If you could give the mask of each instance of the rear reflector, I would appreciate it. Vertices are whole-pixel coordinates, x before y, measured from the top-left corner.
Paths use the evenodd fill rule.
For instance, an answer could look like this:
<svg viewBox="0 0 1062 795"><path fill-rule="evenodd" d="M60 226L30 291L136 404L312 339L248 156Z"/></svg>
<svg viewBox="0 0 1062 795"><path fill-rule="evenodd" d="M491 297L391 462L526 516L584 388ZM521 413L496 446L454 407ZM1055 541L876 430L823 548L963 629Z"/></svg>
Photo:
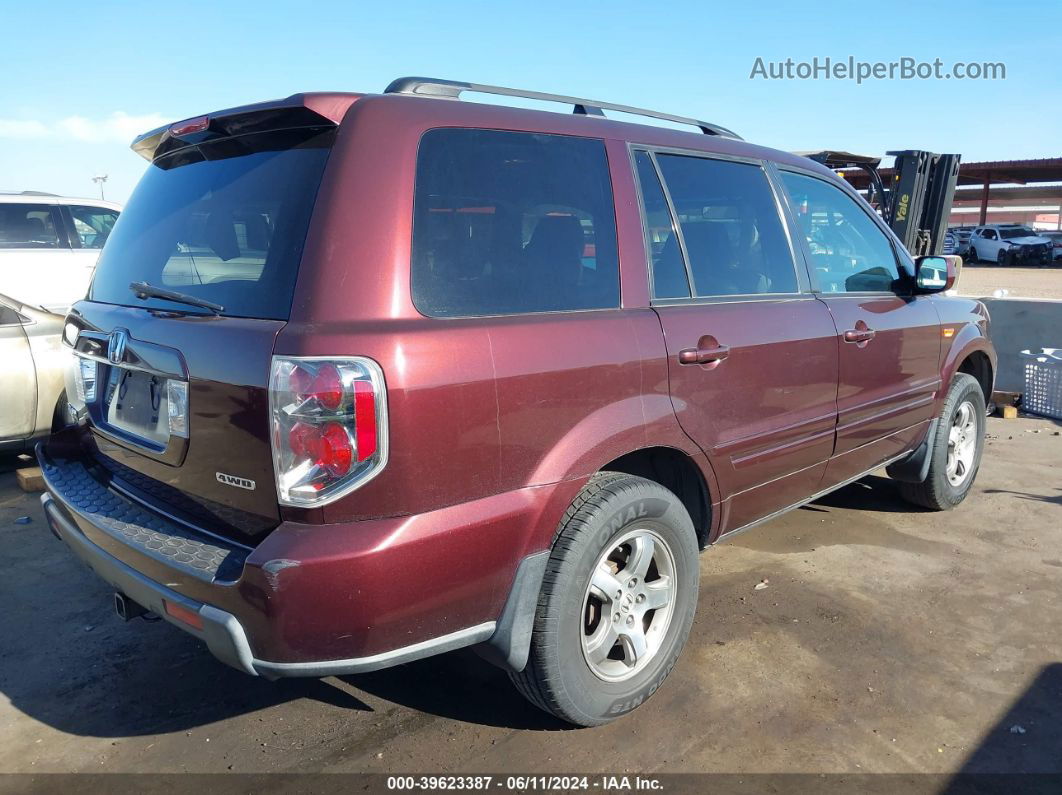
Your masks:
<svg viewBox="0 0 1062 795"><path fill-rule="evenodd" d="M355 391L354 406L357 461L363 461L368 459L376 453L377 447L376 398L371 384L359 381L354 384Z"/></svg>
<svg viewBox="0 0 1062 795"><path fill-rule="evenodd" d="M168 615L177 620L195 629L199 630L203 630L203 619L199 613L176 603L167 600L163 600L165 610Z"/></svg>

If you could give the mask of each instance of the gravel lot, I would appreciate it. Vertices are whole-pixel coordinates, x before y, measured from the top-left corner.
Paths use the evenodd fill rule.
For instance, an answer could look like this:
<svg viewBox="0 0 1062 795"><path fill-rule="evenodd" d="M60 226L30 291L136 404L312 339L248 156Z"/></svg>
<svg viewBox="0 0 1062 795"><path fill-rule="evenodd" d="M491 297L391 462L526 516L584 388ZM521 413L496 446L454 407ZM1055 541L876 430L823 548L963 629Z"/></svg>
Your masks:
<svg viewBox="0 0 1062 795"><path fill-rule="evenodd" d="M991 265L963 265L957 288L958 292L964 295L979 297L991 297L996 289L1006 289L1009 297L1062 299L1062 267L1028 268L1007 267L1001 268Z"/></svg>
<svg viewBox="0 0 1062 795"><path fill-rule="evenodd" d="M500 672L464 652L360 677L272 683L244 676L214 661L195 641L165 623L121 623L112 614L108 591L46 530L37 496L18 492L10 457L0 473L0 530L4 560L0 591L0 772L87 772L469 772L862 772L1062 771L1062 595L1062 422L991 419L984 463L973 494L961 507L944 515L917 511L899 500L893 482L875 475L703 554L701 607L685 655L662 690L640 711L600 730L569 730L524 703Z"/></svg>

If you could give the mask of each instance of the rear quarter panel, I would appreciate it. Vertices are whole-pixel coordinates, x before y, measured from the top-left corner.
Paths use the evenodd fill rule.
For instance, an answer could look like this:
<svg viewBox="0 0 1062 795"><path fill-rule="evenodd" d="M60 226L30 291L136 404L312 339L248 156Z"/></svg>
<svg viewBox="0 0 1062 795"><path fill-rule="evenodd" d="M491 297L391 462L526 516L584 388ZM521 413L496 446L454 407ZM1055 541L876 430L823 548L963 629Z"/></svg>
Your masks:
<svg viewBox="0 0 1062 795"><path fill-rule="evenodd" d="M416 154L422 132L435 127L462 126L538 130L519 113L511 118L500 109L461 103L393 97L365 98L354 105L344 120L318 197L288 326L277 336L277 355L362 355L378 361L386 376L390 431L390 458L384 472L355 492L323 509L324 522L339 522L420 513L518 488L584 479L616 457L648 445L670 445L691 455L699 452L677 425L669 395L664 345L659 322L647 303L647 272L628 156L623 145L607 144L617 204L623 309L485 318L439 319L420 316L410 300L410 258ZM530 114L548 121L557 114Z"/></svg>

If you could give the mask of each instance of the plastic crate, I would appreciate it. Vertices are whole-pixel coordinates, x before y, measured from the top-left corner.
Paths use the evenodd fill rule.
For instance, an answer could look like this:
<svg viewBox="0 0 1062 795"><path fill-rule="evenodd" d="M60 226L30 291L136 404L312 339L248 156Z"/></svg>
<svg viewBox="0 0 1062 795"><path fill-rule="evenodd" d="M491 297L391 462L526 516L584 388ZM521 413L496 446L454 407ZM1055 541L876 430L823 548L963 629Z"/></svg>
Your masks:
<svg viewBox="0 0 1062 795"><path fill-rule="evenodd" d="M1030 413L1062 420L1062 349L1054 348L1043 348L1039 353L1026 350L1021 353L1024 363L1025 390L1022 399L1021 408Z"/></svg>

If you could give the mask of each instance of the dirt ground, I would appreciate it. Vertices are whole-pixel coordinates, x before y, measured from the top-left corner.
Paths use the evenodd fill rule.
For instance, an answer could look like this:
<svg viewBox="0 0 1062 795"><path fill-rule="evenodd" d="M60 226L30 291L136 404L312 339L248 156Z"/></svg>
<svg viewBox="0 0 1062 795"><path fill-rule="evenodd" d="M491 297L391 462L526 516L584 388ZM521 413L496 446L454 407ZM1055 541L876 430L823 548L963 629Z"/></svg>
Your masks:
<svg viewBox="0 0 1062 795"><path fill-rule="evenodd" d="M985 459L974 491L962 507L945 514L921 512L900 501L893 482L875 475L704 553L700 610L684 655L666 685L639 711L602 729L570 730L524 703L500 673L467 651L360 677L272 683L248 677L215 662L197 642L165 623L121 623L112 613L108 589L47 532L37 497L17 492L10 457L0 473L0 606L0 771L310 772L694 772L1062 772L1062 594L1062 422L990 419Z"/></svg>
<svg viewBox="0 0 1062 795"><path fill-rule="evenodd" d="M997 289L1006 290L1009 298L1045 298L1062 299L1062 267L1028 268L1008 267L1002 268L989 264L967 265L963 266L957 287L960 294L976 297L991 297Z"/></svg>

